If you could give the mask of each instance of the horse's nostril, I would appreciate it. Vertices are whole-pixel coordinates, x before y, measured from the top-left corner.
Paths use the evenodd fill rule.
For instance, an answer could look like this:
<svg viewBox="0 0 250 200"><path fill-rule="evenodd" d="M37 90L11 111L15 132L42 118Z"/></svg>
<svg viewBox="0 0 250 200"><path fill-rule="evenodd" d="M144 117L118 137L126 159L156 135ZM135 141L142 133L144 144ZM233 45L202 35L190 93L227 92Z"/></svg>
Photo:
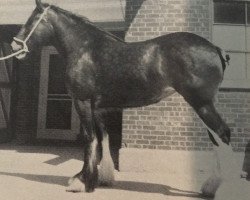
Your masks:
<svg viewBox="0 0 250 200"><path fill-rule="evenodd" d="M15 52L20 50L21 48L22 50L22 45L19 44L15 41L14 40L11 44L12 50Z"/></svg>

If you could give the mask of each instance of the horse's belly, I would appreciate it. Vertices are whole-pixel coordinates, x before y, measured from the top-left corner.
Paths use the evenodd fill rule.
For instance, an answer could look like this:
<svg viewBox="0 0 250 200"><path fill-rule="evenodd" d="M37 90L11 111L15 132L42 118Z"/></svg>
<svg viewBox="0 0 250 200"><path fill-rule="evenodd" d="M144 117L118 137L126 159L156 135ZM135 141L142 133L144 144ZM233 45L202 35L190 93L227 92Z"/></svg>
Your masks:
<svg viewBox="0 0 250 200"><path fill-rule="evenodd" d="M167 87L159 91L159 90L155 92L153 91L137 91L133 90L129 91L126 93L122 93L121 91L116 93L110 93L110 95L102 95L102 97L100 103L100 107L120 107L124 108L145 106L159 102L161 100L166 97L171 95L176 92L172 87Z"/></svg>

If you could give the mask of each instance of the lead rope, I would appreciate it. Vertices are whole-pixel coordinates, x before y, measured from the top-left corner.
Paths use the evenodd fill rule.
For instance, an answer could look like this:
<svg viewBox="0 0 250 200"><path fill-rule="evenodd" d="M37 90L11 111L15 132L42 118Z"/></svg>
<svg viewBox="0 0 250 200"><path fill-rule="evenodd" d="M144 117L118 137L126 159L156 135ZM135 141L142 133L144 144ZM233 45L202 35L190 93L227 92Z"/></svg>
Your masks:
<svg viewBox="0 0 250 200"><path fill-rule="evenodd" d="M0 58L0 61L8 59L18 55L24 52L26 53L30 51L29 50L27 44L26 44L27 42L30 38L33 33L39 24L43 19L45 15L46 15L48 10L51 7L49 6L47 7L46 7L41 15L38 20L33 27L30 32L25 39L26 40L22 40L18 38L14 37L13 40L18 42L21 43L22 43L23 48L18 51L7 56L3 57Z"/></svg>

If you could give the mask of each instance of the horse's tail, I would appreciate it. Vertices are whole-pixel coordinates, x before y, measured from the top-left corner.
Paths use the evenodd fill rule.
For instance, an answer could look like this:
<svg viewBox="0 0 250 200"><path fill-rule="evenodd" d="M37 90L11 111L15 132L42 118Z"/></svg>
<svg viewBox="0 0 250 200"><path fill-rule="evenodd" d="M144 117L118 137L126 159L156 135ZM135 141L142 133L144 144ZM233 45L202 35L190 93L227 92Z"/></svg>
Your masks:
<svg viewBox="0 0 250 200"><path fill-rule="evenodd" d="M216 47L216 49L218 53L221 60L222 65L223 69L224 72L225 70L227 65L229 65L229 62L230 58L229 54L226 54L226 52L220 48L218 47Z"/></svg>

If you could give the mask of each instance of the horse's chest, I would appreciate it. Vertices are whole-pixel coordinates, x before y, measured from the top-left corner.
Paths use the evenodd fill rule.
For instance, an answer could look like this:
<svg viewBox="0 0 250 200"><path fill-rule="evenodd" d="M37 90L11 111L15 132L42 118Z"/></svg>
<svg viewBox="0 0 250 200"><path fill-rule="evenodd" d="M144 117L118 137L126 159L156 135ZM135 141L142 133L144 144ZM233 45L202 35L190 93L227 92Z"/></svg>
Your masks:
<svg viewBox="0 0 250 200"><path fill-rule="evenodd" d="M93 93L95 86L95 82L93 68L91 62L84 60L79 60L76 64L69 66L66 73L66 82L69 92L76 98L78 98L84 100L90 98L93 94Z"/></svg>

